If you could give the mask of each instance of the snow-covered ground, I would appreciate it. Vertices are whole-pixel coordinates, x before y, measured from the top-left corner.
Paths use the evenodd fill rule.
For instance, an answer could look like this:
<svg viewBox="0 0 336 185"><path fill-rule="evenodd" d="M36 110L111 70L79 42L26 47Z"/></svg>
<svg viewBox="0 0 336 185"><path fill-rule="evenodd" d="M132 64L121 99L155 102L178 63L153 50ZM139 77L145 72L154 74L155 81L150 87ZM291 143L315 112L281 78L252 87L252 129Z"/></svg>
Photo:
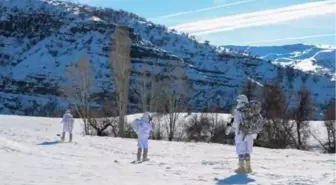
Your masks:
<svg viewBox="0 0 336 185"><path fill-rule="evenodd" d="M252 161L254 173L244 176L237 176L233 170L238 166L233 146L217 144L172 142L162 141L150 141L149 157L151 161L140 164L129 164L135 159L136 145L136 140L105 137L85 137L80 134L81 129L77 120L75 127L74 143L56 143L58 139L56 135L61 130L60 119L32 117L0 116L0 154L1 158L0 169L0 185L119 185L200 185L223 184L250 184L273 185L327 185L335 184L335 155L301 151L288 149L284 150L274 150L255 147Z"/></svg>

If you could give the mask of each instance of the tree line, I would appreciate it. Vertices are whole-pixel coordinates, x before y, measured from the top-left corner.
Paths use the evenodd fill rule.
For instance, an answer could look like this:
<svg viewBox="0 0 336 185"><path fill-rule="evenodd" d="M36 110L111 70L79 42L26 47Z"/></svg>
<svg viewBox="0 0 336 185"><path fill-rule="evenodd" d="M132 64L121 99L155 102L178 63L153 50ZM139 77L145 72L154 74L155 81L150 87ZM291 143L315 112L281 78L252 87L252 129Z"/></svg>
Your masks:
<svg viewBox="0 0 336 185"><path fill-rule="evenodd" d="M155 113L152 120L153 128L152 138L157 140L166 139L170 141L189 141L202 142L233 143L233 135L225 136L226 122L220 116L220 107L212 107L199 114L191 114L189 101L192 88L185 75L182 61L171 61L172 67L163 74L153 72L156 66L155 62L150 65L143 64L140 68L141 73L136 80L136 92L132 92L139 98L142 112L151 112ZM127 27L120 26L116 28L112 36L112 47L110 60L111 74L115 90L115 101L106 101L103 107L96 105L91 99L96 90L90 61L84 56L76 62L72 62L66 67L65 74L68 80L62 89L64 94L69 100L76 115L82 119L84 124L84 134L89 135L124 137L135 137L129 123L126 118L129 93L129 86L131 67L131 49L132 41L129 36L129 31ZM327 134L327 140L325 141L311 131L309 126L309 122L316 111L313 99L308 89L303 86L299 92L284 92L279 82L265 83L262 88L251 80L247 80L241 91L250 99L259 99L262 103L262 113L266 119L263 131L259 134L255 144L259 146L270 148L296 148L302 150L308 150L307 138L312 135L326 152L335 153L335 101L331 100L325 109L324 122Z"/></svg>

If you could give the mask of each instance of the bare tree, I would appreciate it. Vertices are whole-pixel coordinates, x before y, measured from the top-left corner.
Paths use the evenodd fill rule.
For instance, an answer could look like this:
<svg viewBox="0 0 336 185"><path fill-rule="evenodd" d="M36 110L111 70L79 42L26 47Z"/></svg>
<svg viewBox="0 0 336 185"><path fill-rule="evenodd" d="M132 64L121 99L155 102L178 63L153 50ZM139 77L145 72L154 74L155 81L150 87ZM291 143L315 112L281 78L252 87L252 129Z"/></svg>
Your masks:
<svg viewBox="0 0 336 185"><path fill-rule="evenodd" d="M328 153L335 153L336 147L336 131L335 112L335 101L331 101L329 104L327 109L325 113L324 121L327 131L327 138L328 140L326 144L326 148Z"/></svg>
<svg viewBox="0 0 336 185"><path fill-rule="evenodd" d="M176 130L176 124L179 117L181 113L181 111L185 109L187 104L187 98L189 94L189 87L186 80L185 79L183 66L176 66L173 70L171 74L170 78L164 80L160 85L162 100L163 98L162 103L165 107L165 113L169 114L168 115L168 118L166 124L166 129L168 137L168 140L171 141L174 139L174 135Z"/></svg>
<svg viewBox="0 0 336 185"><path fill-rule="evenodd" d="M77 63L71 63L65 70L65 76L69 79L69 83L65 84L63 88L64 93L69 100L74 106L76 112L78 116L83 119L84 125L84 132L86 135L90 133L90 127L89 123L90 115L90 96L94 90L93 81L93 77L91 69L90 63L86 57L81 57Z"/></svg>
<svg viewBox="0 0 336 185"><path fill-rule="evenodd" d="M91 108L90 113L89 123L94 132L91 133L94 134L98 136L107 136L109 135L118 136L117 130L118 124L117 125L118 121L117 118L113 117L106 117L109 116L115 116L114 105L109 102L105 103L102 109L92 109ZM110 130L108 129L111 128Z"/></svg>
<svg viewBox="0 0 336 185"><path fill-rule="evenodd" d="M221 109L219 105L219 104L216 105L210 108L210 113L208 115L210 122L212 123L210 129L211 139L213 138L216 133L216 132L218 129L220 123L219 120L219 113Z"/></svg>
<svg viewBox="0 0 336 185"><path fill-rule="evenodd" d="M157 63L153 62L150 64L145 64L140 68L140 72L139 83L138 82L139 89L138 89L140 97L141 108L143 112L144 112L148 111L153 112L157 111L157 105L159 97L159 87L160 79L159 79L157 74L154 74L156 64Z"/></svg>
<svg viewBox="0 0 336 185"><path fill-rule="evenodd" d="M291 111L289 108L290 103L293 101L292 98L293 97L290 93L287 97L281 88L279 82L274 84L264 84L263 92L262 96L263 114L266 120L263 131L259 134L256 143L257 145L272 148L285 148L294 144L296 140L293 133L294 129L294 123L290 120L291 116Z"/></svg>
<svg viewBox="0 0 336 185"><path fill-rule="evenodd" d="M336 151L336 131L335 112L335 101L330 101L325 112L324 113L324 123L327 133L327 139L325 142L323 139L323 141L310 130L309 131L309 132L313 137L320 145L324 150L325 152L330 153L335 153Z"/></svg>
<svg viewBox="0 0 336 185"><path fill-rule="evenodd" d="M256 96L256 90L257 86L251 79L247 79L247 81L244 85L242 89L242 93L246 95L249 101L250 100L251 100L255 98Z"/></svg>
<svg viewBox="0 0 336 185"><path fill-rule="evenodd" d="M119 125L118 123L119 135L120 137L124 137L125 129L125 116L127 112L128 97L129 87L129 78L131 70L130 68L131 52L131 48L132 40L130 39L128 27L121 26L116 28L113 34L112 53L111 51L112 59L111 61L112 65L112 72L115 78L116 89L117 93L117 98L119 113Z"/></svg>
<svg viewBox="0 0 336 185"><path fill-rule="evenodd" d="M162 124L161 124L163 116L162 113L155 113L157 114L153 115L153 133L152 138L156 140L161 140L163 138L162 131Z"/></svg>
<svg viewBox="0 0 336 185"><path fill-rule="evenodd" d="M202 142L209 141L210 141L211 138L210 131L213 126L213 124L206 113L202 113L201 115L196 115L198 114L193 115L192 117L189 121L185 126L185 131L187 135L187 139L190 141Z"/></svg>
<svg viewBox="0 0 336 185"><path fill-rule="evenodd" d="M116 132L116 125L117 121L116 120L112 118L100 117L93 117L95 118L90 118L89 123L93 130L95 131L90 134L95 134L98 136L107 136L111 134L107 131L109 127L112 127L112 132L113 136L117 136L115 130Z"/></svg>
<svg viewBox="0 0 336 185"><path fill-rule="evenodd" d="M307 140L308 134L309 120L312 116L313 111L312 106L311 98L310 96L310 92L304 87L302 87L300 91L298 93L298 105L296 109L295 108L294 113L296 128L296 135L297 139L296 146L297 149L304 149L305 143L306 138Z"/></svg>
<svg viewBox="0 0 336 185"><path fill-rule="evenodd" d="M148 77L149 73L149 71L146 71L145 67L143 66L141 69L141 75L137 78L139 78L139 82L138 84L139 88L140 100L141 108L142 112L146 112L150 110L149 109L148 105L150 88L149 86L150 78Z"/></svg>
<svg viewBox="0 0 336 185"><path fill-rule="evenodd" d="M155 72L156 62L152 61L151 63L147 63L140 67L140 73L137 92L138 91L139 95L141 110L144 112L148 111L153 113L155 112L157 113L153 115L154 120L151 121L153 127L153 131L152 138L158 140L162 139L161 127L161 123L163 115L162 112L163 112L162 108L162 99L160 85L162 81L159 74L155 74Z"/></svg>
<svg viewBox="0 0 336 185"><path fill-rule="evenodd" d="M171 141L173 140L176 129L176 123L178 119L180 114L178 111L180 111L180 104L179 99L177 94L175 94L174 90L171 89L170 85L167 84L167 82L163 88L162 86L162 96L164 97L164 101L163 105L164 105L166 110L165 111L168 115L168 119L166 119L166 129L168 137L168 140Z"/></svg>

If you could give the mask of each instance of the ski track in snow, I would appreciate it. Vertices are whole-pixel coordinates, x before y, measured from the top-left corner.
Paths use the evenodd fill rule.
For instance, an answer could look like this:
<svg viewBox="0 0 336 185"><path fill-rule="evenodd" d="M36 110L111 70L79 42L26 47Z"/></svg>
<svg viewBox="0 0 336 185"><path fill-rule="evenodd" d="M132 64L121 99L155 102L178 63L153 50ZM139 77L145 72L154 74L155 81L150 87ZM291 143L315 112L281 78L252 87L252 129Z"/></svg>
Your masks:
<svg viewBox="0 0 336 185"><path fill-rule="evenodd" d="M135 158L137 146L136 140L105 137L97 137L81 136L78 120L75 124L74 143L60 143L54 142L60 139L56 136L61 128L60 119L7 116L0 116L0 154L1 158L0 173L0 185L7 185L89 185L93 184L100 185L198 185L224 184L275 185L330 185L335 183L335 155L317 153L294 150L274 150L256 147L252 156L252 165L254 172L246 176L242 175L235 175L234 170L237 166L237 160L235 154L235 150L233 146L217 144L156 141L150 140L149 156L151 160L141 164L130 164Z"/></svg>

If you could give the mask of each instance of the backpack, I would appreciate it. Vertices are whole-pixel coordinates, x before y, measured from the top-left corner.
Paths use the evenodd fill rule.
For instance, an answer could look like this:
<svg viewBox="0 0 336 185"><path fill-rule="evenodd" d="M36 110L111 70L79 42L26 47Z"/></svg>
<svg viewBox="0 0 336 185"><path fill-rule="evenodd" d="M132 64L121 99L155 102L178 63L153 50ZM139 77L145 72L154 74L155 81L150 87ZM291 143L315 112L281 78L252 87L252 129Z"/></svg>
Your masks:
<svg viewBox="0 0 336 185"><path fill-rule="evenodd" d="M263 129L263 125L264 123L263 118L260 112L261 110L261 104L260 102L256 100L252 100L243 107L237 110L241 112L242 118L241 122L239 128L239 129L244 135L244 139L246 135L258 134Z"/></svg>

